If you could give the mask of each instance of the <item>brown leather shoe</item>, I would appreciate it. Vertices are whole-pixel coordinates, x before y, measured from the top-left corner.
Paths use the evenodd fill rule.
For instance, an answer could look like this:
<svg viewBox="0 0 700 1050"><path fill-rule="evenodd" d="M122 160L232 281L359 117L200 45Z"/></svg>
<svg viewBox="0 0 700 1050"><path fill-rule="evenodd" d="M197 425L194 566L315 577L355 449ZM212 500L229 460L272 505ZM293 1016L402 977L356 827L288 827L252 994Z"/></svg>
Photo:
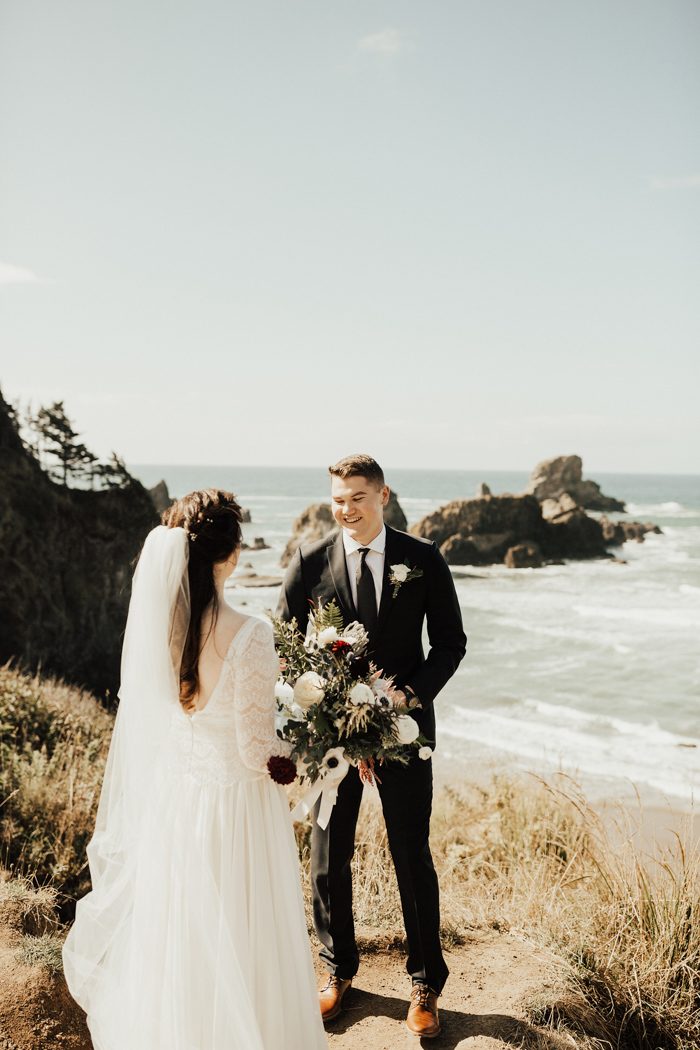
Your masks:
<svg viewBox="0 0 700 1050"><path fill-rule="evenodd" d="M343 997L352 985L352 979L343 979L331 974L327 982L319 992L319 1002L322 1019L324 1023L333 1019L341 1012Z"/></svg>
<svg viewBox="0 0 700 1050"><path fill-rule="evenodd" d="M407 1016L406 1025L411 1033L422 1038L431 1038L437 1036L441 1031L437 1005L438 994L426 985L422 984L415 984L412 989L411 996L411 1003Z"/></svg>

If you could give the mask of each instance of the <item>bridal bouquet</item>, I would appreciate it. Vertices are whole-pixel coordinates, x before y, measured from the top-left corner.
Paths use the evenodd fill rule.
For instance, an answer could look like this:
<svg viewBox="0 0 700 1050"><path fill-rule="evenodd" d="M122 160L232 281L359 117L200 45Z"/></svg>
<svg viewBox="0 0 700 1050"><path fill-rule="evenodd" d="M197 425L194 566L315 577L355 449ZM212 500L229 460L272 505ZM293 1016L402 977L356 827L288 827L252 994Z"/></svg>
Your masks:
<svg viewBox="0 0 700 1050"><path fill-rule="evenodd" d="M288 622L273 618L276 645L284 671L276 689L279 718L278 735L292 745L292 757L301 763L303 777L311 786L291 815L298 820L308 813L319 796L322 800L317 822L322 828L327 826L340 783L352 764L359 765L362 778L373 782L375 763L389 760L408 763L410 751L419 748L430 753L409 710L418 702L399 703L392 679L383 677L366 656L368 637L363 625L355 621L345 626L334 599L325 605L320 605L310 614L306 637L301 637L294 619Z"/></svg>

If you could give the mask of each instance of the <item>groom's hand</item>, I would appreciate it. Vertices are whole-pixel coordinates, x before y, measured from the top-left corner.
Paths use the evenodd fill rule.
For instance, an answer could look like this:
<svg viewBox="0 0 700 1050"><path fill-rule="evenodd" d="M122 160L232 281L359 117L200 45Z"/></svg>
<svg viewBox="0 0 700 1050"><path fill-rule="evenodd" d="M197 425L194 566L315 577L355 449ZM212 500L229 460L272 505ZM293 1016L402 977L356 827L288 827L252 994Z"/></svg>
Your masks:
<svg viewBox="0 0 700 1050"><path fill-rule="evenodd" d="M421 703L411 686L407 685L404 695L406 704L409 709L422 708L422 704Z"/></svg>
<svg viewBox="0 0 700 1050"><path fill-rule="evenodd" d="M401 705L406 707L409 709L420 708L422 705L413 691L408 686L407 688L408 692L401 689L391 688L390 693L391 697Z"/></svg>

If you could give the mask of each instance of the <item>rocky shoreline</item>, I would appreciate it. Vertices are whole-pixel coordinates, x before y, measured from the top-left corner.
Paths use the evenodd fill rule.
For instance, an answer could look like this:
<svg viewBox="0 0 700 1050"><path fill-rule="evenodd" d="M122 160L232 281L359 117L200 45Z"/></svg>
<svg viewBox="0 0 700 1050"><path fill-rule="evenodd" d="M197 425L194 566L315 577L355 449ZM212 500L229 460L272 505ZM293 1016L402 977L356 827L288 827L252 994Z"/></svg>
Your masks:
<svg viewBox="0 0 700 1050"><path fill-rule="evenodd" d="M396 495L393 491L384 516L386 522L396 528L436 542L448 564L482 566L502 563L511 568L536 568L570 559L616 558L610 548L620 548L628 539L642 543L647 532L661 533L661 529L652 522L614 521L602 514L598 518L587 512L625 512L625 502L604 494L596 482L583 478L581 457L575 455L558 457L536 464L524 493L493 495L485 482L480 485L474 498L452 500L409 527ZM322 538L336 527L329 503L315 503L306 508L294 523L292 533L281 558L281 565L286 567L299 545Z"/></svg>

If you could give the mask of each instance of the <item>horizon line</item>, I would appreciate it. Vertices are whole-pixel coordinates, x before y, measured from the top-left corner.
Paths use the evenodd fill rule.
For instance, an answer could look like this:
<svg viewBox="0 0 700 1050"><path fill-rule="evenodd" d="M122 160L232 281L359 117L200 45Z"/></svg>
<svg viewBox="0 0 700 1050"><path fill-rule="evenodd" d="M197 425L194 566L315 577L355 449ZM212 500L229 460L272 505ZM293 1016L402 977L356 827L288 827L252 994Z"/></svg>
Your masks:
<svg viewBox="0 0 700 1050"><path fill-rule="evenodd" d="M221 463L143 462L139 463L126 461L129 467L157 467L168 468L173 467L191 469L203 468L212 469L302 469L327 470L327 465L311 464L290 464L268 463L263 464ZM383 471L423 471L435 473L464 473L489 472L493 474L502 473L521 473L532 474L534 468L446 467L387 466ZM700 478L700 474L682 471L656 471L646 472L635 470L594 470L593 473L600 475L616 475L625 474L643 477L673 477ZM590 472L583 470L583 480L590 480Z"/></svg>

